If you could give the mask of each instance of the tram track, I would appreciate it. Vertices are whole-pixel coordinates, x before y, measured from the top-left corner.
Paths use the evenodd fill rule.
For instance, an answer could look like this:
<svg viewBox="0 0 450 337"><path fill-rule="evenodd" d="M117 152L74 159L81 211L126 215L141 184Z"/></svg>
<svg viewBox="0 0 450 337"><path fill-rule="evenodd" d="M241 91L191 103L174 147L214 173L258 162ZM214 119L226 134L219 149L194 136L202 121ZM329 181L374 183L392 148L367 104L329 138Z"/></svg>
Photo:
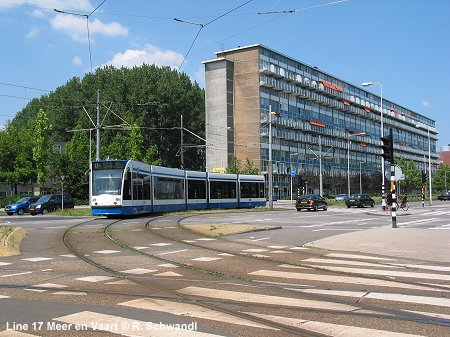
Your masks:
<svg viewBox="0 0 450 337"><path fill-rule="evenodd" d="M303 296L311 300L325 301L337 303L345 305L356 305L365 309L376 312L376 314L366 314L354 313L355 316L361 315L367 317L381 317L423 323L450 326L450 322L444 320L431 318L430 316L415 314L402 310L392 309L369 305L358 302L342 300L341 298L324 295L310 294L302 293ZM298 292L287 289L287 285L278 285L275 283L265 283L253 280L216 270L206 269L185 264L175 260L160 257L153 254L134 249L129 244L112 237L108 229L115 224L109 224L105 229L105 235L121 247L130 249L141 255L160 260L169 263L175 264L181 267L205 274L221 275L223 277L231 278L241 284L249 285L261 288L268 288L286 291L295 296L299 296ZM175 241L182 244L221 253L230 253L248 259L256 259L261 260L261 258L246 254L239 254L234 251L230 251L208 247L198 244L183 241L170 236L160 234L153 231L152 235L165 239ZM308 268L334 275L349 275L345 273L334 272L318 267L317 268L307 265ZM263 261L277 264L286 262L281 260L275 260L263 258ZM157 219L152 219L144 225L150 231L150 224ZM177 220L178 227L181 221L190 216L186 216ZM415 282L400 282L415 285L420 285ZM361 274L365 279L374 279L374 277L368 277ZM380 278L382 280L388 280L394 282L392 279ZM436 290L443 290L439 286ZM306 266L299 263L298 266ZM427 287L434 288L428 284ZM310 309L316 311L321 311L314 309Z"/></svg>
<svg viewBox="0 0 450 337"><path fill-rule="evenodd" d="M63 242L73 254L85 262L120 279L124 279L132 281L145 289L149 289L155 292L167 295L164 298L200 306L204 308L233 316L242 319L273 328L292 335L308 337L326 337L327 335L313 332L297 327L293 327L282 324L266 319L257 317L232 309L226 308L226 306L236 306L236 302L230 301L211 300L199 299L198 297L185 295L178 292L159 285L154 282L153 278L145 279L128 275L118 270L94 260L94 259L78 249L73 242L69 242L70 232L84 224L77 224L67 229L63 235ZM128 246L115 241L109 236L105 234L110 226L121 222L123 220L117 220L107 225L103 231L104 236L122 248L126 248L136 253L143 253ZM142 297L151 298L148 293ZM168 258L159 261L170 261ZM153 255L147 257L155 258Z"/></svg>

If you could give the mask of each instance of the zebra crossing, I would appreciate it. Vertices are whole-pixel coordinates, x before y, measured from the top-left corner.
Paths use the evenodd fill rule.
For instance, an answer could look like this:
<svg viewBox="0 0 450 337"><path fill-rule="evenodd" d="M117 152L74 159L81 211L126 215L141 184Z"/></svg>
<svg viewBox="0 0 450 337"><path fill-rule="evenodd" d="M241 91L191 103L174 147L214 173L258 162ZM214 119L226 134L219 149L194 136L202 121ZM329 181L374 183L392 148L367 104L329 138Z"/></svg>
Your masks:
<svg viewBox="0 0 450 337"><path fill-rule="evenodd" d="M123 309L166 314L178 317L175 326L173 320L147 321L121 314L106 313L94 310L74 310L70 313L53 317L51 321L110 333L137 336L155 336L155 329L159 328L157 336L222 336L220 332L205 329L204 324L208 325L208 321L224 324L262 330L261 334L269 336L276 328L260 321L274 322L292 327L299 327L310 332L342 337L366 336L411 337L427 336L427 334L392 331L385 325L375 329L353 320L351 325L333 323L327 319L327 315L318 315L313 320L309 314L310 310L341 314L374 313L363 305L365 301L377 301L374 303L390 303L404 311L450 324L450 315L445 313L450 309L450 278L448 274L450 266L413 263L404 263L395 258L380 257L371 255L332 252L320 257L302 259L302 266L283 264L271 269L255 269L247 272L255 285L248 289L242 286L224 282L220 282L215 286L208 284L183 284L175 291L182 296L214 301L228 301L244 305L239 313L260 319L257 323L250 318L246 319L191 303L161 298L146 298L138 297L124 301L118 301L112 306ZM35 284L33 291L53 289L52 294L60 296L85 296L86 293L65 290L66 286L54 283ZM266 294L262 289L268 289L264 285L275 286L301 296ZM110 277L92 276L79 281L108 284L112 281ZM32 335L19 331L1 331L0 337L7 336L27 337ZM134 268L124 271L130 274L139 275L156 272L150 269ZM281 317L273 308L293 309L292 313ZM14 298L7 295L0 295L0 305ZM267 249L288 249L293 247L273 245L267 245ZM335 297L348 299L347 303L336 302ZM248 310L259 307L265 308L264 312ZM338 273L321 273L319 269ZM376 287L372 292L369 287ZM176 327L181 328L174 333ZM317 298L307 297L317 295ZM203 325L199 326L199 319Z"/></svg>

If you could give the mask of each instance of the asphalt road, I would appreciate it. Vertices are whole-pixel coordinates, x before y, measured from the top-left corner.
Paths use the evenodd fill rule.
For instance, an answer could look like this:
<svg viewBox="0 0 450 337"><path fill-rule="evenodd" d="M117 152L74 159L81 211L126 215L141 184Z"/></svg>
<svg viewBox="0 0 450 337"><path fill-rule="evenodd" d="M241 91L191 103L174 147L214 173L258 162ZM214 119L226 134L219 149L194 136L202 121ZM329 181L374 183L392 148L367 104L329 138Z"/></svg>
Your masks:
<svg viewBox="0 0 450 337"><path fill-rule="evenodd" d="M21 255L0 259L0 336L14 336L13 331L35 336L114 336L121 334L140 336L319 336L358 336L379 335L385 337L438 336L450 335L450 265L388 257L382 254L345 254L341 252L306 248L304 244L339 234L389 226L391 219L376 208L352 209L332 207L322 212L298 212L286 205L281 211L215 214L185 218L172 216L166 217L128 219L111 225L109 234L121 244L106 239L102 230L113 221L101 218L71 230L69 242L85 256L108 269L102 270L73 255L63 243L62 236L66 229L90 219L47 216L5 216L0 219L25 228L29 233L23 242ZM235 235L221 239L215 239L185 231L177 226L177 222L186 223L257 224L281 226L281 229ZM420 228L433 231L447 228L450 209L445 203L437 203L426 212L399 216L398 226ZM154 331L163 325L196 323L195 329L180 331ZM126 278L118 278L114 271L120 272Z"/></svg>

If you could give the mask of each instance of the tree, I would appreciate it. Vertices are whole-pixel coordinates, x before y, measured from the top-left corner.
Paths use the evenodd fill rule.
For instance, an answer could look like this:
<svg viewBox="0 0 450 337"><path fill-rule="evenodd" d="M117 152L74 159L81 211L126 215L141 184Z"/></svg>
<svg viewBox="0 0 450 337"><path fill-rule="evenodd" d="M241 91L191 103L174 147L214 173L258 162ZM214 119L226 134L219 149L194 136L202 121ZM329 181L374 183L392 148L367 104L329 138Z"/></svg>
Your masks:
<svg viewBox="0 0 450 337"><path fill-rule="evenodd" d="M245 163L243 167L240 161L240 160L233 156L230 160L225 170L226 173L245 174L259 174L259 169L254 166L253 161L252 161L248 158L245 159Z"/></svg>
<svg viewBox="0 0 450 337"><path fill-rule="evenodd" d="M34 140L32 150L33 155L33 159L36 163L37 178L37 182L43 187L48 175L49 167L49 161L50 151L52 148L52 141L49 134L49 126L47 114L41 108L33 122L32 119L33 133L33 138Z"/></svg>
<svg viewBox="0 0 450 337"><path fill-rule="evenodd" d="M421 184L420 172L413 161L403 158L395 158L395 163L401 168L405 178L403 185L403 191L407 192L411 192L415 190L420 190Z"/></svg>
<svg viewBox="0 0 450 337"><path fill-rule="evenodd" d="M448 190L448 188L450 184L450 168L449 164L441 163L437 168L433 176L433 185L434 189L443 191L444 190Z"/></svg>

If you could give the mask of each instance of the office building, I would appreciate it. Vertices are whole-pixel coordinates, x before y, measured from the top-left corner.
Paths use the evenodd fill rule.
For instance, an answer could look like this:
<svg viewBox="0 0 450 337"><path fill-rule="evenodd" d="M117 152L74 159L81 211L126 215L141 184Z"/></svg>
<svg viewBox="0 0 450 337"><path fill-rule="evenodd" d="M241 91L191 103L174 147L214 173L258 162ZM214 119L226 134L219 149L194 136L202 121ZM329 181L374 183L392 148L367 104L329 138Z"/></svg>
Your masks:
<svg viewBox="0 0 450 337"><path fill-rule="evenodd" d="M337 177L346 177L349 171L352 176L358 176L361 171L366 175L381 173L381 111L383 109L384 135L388 135L392 126L395 156L410 159L417 163L419 169L426 169L428 164L428 147L430 141L432 166L439 164L439 157L436 152L436 142L438 138L435 121L388 99L392 94L382 97L366 90L359 84L352 84L315 67L306 64L262 45L257 44L218 52L215 59L205 61L207 171L217 171L225 168L234 155L241 160L249 159L264 173L268 172L269 143L272 139L272 157L274 176L274 193L279 197L286 197L289 193L289 181L292 170L296 175L308 172L317 178L321 164L323 174L333 181L338 181ZM347 192L346 186L342 186L326 192ZM269 121L272 128L272 137L269 137ZM277 113L269 118L269 111ZM312 190L318 188L311 183ZM383 97L383 107L379 106Z"/></svg>

